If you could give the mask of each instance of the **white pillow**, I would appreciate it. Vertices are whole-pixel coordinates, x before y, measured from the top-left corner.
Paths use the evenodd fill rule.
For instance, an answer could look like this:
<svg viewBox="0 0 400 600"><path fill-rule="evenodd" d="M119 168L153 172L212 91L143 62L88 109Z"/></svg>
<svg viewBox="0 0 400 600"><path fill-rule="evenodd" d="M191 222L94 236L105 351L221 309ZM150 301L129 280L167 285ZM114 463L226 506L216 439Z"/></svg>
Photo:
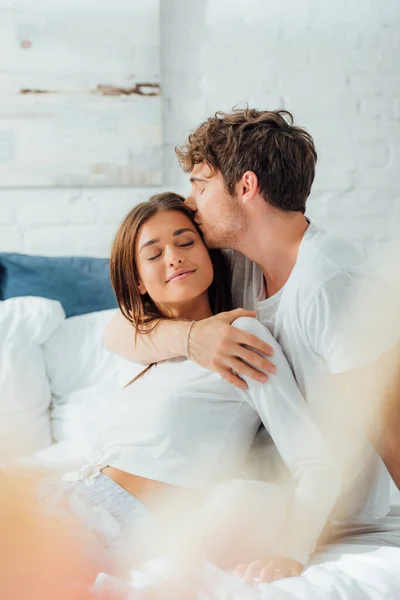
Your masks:
<svg viewBox="0 0 400 600"><path fill-rule="evenodd" d="M117 310L106 310L74 317L66 319L44 345L44 353L51 386L53 406L53 438L57 441L73 441L84 448L94 432L90 431L90 419L103 399L120 389L144 367L131 363L114 354L109 353L103 346L103 337L106 326Z"/></svg>
<svg viewBox="0 0 400 600"><path fill-rule="evenodd" d="M5 462L36 451L51 445L51 433L49 411L51 396L43 352L42 345L65 319L65 313L59 302L35 297L20 297L0 302L0 461Z"/></svg>

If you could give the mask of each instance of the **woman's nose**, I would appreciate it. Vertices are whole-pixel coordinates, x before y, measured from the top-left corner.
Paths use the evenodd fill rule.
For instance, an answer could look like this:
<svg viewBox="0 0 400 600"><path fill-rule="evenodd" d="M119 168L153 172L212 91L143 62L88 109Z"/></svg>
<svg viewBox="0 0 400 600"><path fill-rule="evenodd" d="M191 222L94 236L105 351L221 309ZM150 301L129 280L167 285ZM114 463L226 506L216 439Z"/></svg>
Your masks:
<svg viewBox="0 0 400 600"><path fill-rule="evenodd" d="M182 258L177 257L174 255L172 255L169 259L169 264L171 265L178 264L182 264L184 262Z"/></svg>
<svg viewBox="0 0 400 600"><path fill-rule="evenodd" d="M182 257L177 249L172 249L166 253L166 258L169 265L172 266L176 264L182 264L184 261L183 257Z"/></svg>

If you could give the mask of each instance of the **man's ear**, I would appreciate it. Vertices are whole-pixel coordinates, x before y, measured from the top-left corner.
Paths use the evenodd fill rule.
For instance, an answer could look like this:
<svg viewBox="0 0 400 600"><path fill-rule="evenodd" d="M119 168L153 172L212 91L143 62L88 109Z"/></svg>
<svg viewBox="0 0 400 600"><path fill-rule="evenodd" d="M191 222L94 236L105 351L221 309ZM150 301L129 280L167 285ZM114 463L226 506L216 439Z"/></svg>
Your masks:
<svg viewBox="0 0 400 600"><path fill-rule="evenodd" d="M146 294L147 292L146 288L143 283L142 281L137 281L139 292L142 295Z"/></svg>
<svg viewBox="0 0 400 600"><path fill-rule="evenodd" d="M257 175L252 171L246 171L238 182L237 185L237 190L243 203L251 202L257 194L259 188Z"/></svg>

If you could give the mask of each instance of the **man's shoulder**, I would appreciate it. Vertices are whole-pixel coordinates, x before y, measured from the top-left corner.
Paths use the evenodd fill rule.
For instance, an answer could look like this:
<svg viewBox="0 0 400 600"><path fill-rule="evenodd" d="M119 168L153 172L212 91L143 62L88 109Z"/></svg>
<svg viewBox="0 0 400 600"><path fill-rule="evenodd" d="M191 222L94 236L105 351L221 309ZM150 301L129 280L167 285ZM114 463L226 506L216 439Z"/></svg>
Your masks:
<svg viewBox="0 0 400 600"><path fill-rule="evenodd" d="M365 268L365 260L354 244L342 238L334 236L325 232L324 230L317 228L314 224L310 224L310 229L307 233L301 246L300 247L298 259L299 264L306 264L308 268L325 270L328 275L335 274L341 271L346 272Z"/></svg>
<svg viewBox="0 0 400 600"><path fill-rule="evenodd" d="M373 276L373 272L370 268L361 254L354 245L343 239L330 235L311 224L310 229L300 247L298 257L295 268L289 281L294 290L311 298L325 288L330 288L342 285L346 285Z"/></svg>
<svg viewBox="0 0 400 600"><path fill-rule="evenodd" d="M341 273L355 274L365 272L368 268L364 259L356 247L348 241L328 234L311 223L300 246L298 257L293 275L299 272L310 280L315 279L320 285ZM233 250L223 250L235 272L241 272L254 273L255 264L240 252Z"/></svg>
<svg viewBox="0 0 400 600"><path fill-rule="evenodd" d="M284 296L290 299L291 310L295 309L303 313L322 296L339 296L343 291L358 288L360 282L371 281L379 282L378 274L370 267L356 247L348 241L331 235L311 223L300 246L296 264L284 288ZM233 290L238 289L240 281L240 291L247 290L246 294L253 293L255 299L253 287L257 290L257 284L260 274L260 267L238 251L226 250L226 254L232 267ZM239 301L238 306L244 304Z"/></svg>

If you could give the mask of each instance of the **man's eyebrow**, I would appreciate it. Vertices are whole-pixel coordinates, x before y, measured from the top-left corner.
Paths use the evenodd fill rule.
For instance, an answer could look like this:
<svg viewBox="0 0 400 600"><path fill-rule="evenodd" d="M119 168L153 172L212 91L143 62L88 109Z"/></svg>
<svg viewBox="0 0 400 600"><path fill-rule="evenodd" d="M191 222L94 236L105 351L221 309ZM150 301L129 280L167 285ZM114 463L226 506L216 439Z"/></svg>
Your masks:
<svg viewBox="0 0 400 600"><path fill-rule="evenodd" d="M189 181L192 183L198 182L198 181L206 183L209 182L205 179L204 179L192 176Z"/></svg>
<svg viewBox="0 0 400 600"><path fill-rule="evenodd" d="M142 244L139 250L140 251L149 246L159 242L161 240L158 238L154 238ZM193 229L189 228L182 228L178 230L177 230L173 233L173 237L176 237L186 232L196 233Z"/></svg>

